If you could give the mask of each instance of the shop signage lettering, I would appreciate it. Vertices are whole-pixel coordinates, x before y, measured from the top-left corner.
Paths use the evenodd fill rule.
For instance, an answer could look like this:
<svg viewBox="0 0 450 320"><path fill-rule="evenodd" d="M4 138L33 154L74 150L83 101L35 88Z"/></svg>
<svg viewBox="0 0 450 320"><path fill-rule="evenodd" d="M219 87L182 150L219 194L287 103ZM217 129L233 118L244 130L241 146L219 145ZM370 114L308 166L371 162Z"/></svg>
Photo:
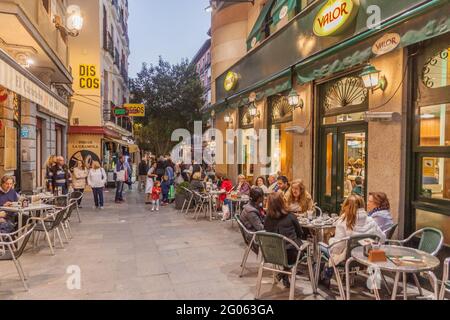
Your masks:
<svg viewBox="0 0 450 320"><path fill-rule="evenodd" d="M46 110L46 111L63 119L68 119L68 107L62 103L47 91L43 89L38 85L15 69L3 60L0 60L0 86L1 86L37 104Z"/></svg>
<svg viewBox="0 0 450 320"><path fill-rule="evenodd" d="M30 137L30 129L26 127L23 127L21 130L21 138L22 138L26 139Z"/></svg>
<svg viewBox="0 0 450 320"><path fill-rule="evenodd" d="M88 65L84 64L79 66L79 87L82 89L99 89L100 87L100 80L97 75L96 65Z"/></svg>
<svg viewBox="0 0 450 320"><path fill-rule="evenodd" d="M238 82L238 76L235 72L229 71L226 76L225 79L224 84L224 88L226 91L230 91L234 89L236 86Z"/></svg>
<svg viewBox="0 0 450 320"><path fill-rule="evenodd" d="M72 145L72 148L75 149L99 149L99 144L94 142L95 141L78 141L77 143Z"/></svg>
<svg viewBox="0 0 450 320"><path fill-rule="evenodd" d="M335 35L345 30L349 26L356 16L358 11L359 4L359 0L329 0L320 10L315 19L313 29L315 34L322 37Z"/></svg>
<svg viewBox="0 0 450 320"><path fill-rule="evenodd" d="M128 112L127 109L120 107L115 107L117 108L113 108L113 113L115 117L123 117L128 116Z"/></svg>
<svg viewBox="0 0 450 320"><path fill-rule="evenodd" d="M401 38L399 34L395 33L388 33L375 42L375 43L372 48L373 53L376 55L382 55L392 51L396 49L400 44Z"/></svg>
<svg viewBox="0 0 450 320"><path fill-rule="evenodd" d="M126 104L122 107L127 110L127 113L129 117L145 117L145 105L143 104Z"/></svg>

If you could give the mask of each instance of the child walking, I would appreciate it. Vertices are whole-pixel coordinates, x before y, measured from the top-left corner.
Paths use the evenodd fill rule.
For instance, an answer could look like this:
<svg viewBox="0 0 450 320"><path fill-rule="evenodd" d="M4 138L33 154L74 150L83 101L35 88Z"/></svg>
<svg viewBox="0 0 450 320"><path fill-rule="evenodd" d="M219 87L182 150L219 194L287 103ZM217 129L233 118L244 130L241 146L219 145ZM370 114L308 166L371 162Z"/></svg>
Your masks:
<svg viewBox="0 0 450 320"><path fill-rule="evenodd" d="M152 211L155 211L155 205L156 207L156 211L159 211L160 205L161 186L159 181L156 181L154 184L152 191Z"/></svg>

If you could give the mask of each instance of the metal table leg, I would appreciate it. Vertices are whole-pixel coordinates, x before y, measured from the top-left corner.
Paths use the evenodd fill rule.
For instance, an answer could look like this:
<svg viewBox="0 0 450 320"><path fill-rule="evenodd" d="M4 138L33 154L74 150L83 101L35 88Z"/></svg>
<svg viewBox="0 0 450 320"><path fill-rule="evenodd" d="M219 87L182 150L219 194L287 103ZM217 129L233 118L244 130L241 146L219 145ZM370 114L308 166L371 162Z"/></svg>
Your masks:
<svg viewBox="0 0 450 320"><path fill-rule="evenodd" d="M400 274L399 272L396 272L395 277L394 284L392 292L391 300L396 300L398 287L399 282Z"/></svg>
<svg viewBox="0 0 450 320"><path fill-rule="evenodd" d="M351 256L347 261L345 265L345 269L346 285L346 300L350 300L351 299L350 286L350 265L354 260Z"/></svg>

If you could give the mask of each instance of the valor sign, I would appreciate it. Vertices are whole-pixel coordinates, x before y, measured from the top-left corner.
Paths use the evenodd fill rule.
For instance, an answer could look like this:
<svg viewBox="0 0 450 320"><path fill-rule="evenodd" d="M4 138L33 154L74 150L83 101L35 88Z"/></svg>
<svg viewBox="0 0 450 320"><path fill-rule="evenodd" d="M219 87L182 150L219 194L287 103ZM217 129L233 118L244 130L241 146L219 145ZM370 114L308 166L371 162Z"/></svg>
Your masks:
<svg viewBox="0 0 450 320"><path fill-rule="evenodd" d="M359 0L329 0L320 10L315 18L313 29L315 34L320 37L331 36L343 31L349 26L356 16L359 8Z"/></svg>
<svg viewBox="0 0 450 320"><path fill-rule="evenodd" d="M377 40L373 46L372 50L375 55L380 55L385 54L394 50L399 46L401 41L401 37L399 34L395 33L389 33L387 34L386 34L378 40Z"/></svg>

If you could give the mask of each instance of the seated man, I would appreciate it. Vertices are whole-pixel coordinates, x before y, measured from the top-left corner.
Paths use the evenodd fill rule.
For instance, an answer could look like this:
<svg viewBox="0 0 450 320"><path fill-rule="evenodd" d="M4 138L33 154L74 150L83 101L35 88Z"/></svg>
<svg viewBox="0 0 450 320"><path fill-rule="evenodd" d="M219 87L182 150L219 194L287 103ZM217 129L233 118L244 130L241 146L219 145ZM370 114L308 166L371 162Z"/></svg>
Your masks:
<svg viewBox="0 0 450 320"><path fill-rule="evenodd" d="M7 207L11 206L13 202L17 202L19 198L18 194L17 194L13 188L14 184L14 179L10 176L5 176L1 179L0 192L0 207ZM3 211L0 214L0 233L10 233L14 231L14 224L11 220L12 216Z"/></svg>

